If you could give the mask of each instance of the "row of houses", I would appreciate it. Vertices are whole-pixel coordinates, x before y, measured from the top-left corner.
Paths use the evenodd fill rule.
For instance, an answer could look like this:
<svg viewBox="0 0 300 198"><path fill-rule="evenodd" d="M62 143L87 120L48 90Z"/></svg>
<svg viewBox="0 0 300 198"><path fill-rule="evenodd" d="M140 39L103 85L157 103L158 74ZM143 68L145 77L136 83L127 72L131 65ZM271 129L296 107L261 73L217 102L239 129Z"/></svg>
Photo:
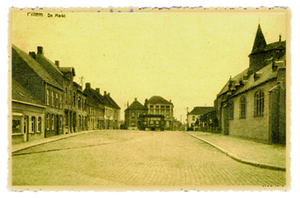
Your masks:
<svg viewBox="0 0 300 198"><path fill-rule="evenodd" d="M62 134L72 133L85 130L108 129L119 128L120 112L120 108L110 95L106 90L102 96L99 88L93 89L90 83L86 83L85 89L74 81L75 73L75 68L71 67L61 67L58 61L53 62L44 56L43 47L37 46L37 53L33 52L26 53L13 44L12 46L12 77L11 75L12 89L11 97L12 105L12 144Z"/></svg>
<svg viewBox="0 0 300 198"><path fill-rule="evenodd" d="M201 115L202 123L198 112L200 123L208 125L215 119L214 128L225 135L230 135L270 144L277 143L282 144L286 144L286 41L282 41L280 34L278 41L267 44L262 30L259 23L251 52L249 55L249 67L234 77L230 77L218 94L214 102L214 106L211 112ZM192 112L187 116L192 118L195 126L196 119Z"/></svg>
<svg viewBox="0 0 300 198"><path fill-rule="evenodd" d="M141 129L143 130L148 129L153 130L157 129L164 130L173 130L176 128L180 128L180 125L175 120L173 116L173 110L174 106L172 102L167 100L160 96L152 96L149 100L145 98L145 102L143 106L136 98L131 104L127 103L127 107L124 114L125 116L125 129Z"/></svg>

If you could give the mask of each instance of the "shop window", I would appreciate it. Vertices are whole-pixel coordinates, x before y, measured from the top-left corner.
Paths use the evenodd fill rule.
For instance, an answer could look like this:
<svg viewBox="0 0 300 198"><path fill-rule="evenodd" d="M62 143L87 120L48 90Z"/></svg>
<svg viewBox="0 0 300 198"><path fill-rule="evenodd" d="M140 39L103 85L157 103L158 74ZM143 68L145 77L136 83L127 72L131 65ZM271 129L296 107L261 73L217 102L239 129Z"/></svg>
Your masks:
<svg viewBox="0 0 300 198"><path fill-rule="evenodd" d="M13 116L12 125L12 132L13 134L22 133L21 124L22 117L20 116Z"/></svg>
<svg viewBox="0 0 300 198"><path fill-rule="evenodd" d="M260 90L255 93L254 105L255 103L254 108L254 116L256 117L260 117L264 115L264 92L263 92Z"/></svg>

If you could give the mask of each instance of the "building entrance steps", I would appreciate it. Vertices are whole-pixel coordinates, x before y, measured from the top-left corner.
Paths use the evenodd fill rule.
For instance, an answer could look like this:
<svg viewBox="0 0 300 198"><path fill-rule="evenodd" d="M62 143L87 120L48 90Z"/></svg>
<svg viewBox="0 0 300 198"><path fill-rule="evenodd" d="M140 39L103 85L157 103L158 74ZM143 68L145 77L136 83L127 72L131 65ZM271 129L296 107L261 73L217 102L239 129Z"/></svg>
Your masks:
<svg viewBox="0 0 300 198"><path fill-rule="evenodd" d="M42 139L35 140L21 143L13 145L12 146L10 149L8 146L8 151L12 152L11 153L25 149L31 147L43 144L50 142L51 142L63 139L75 136L92 132L95 132L99 130L92 130L90 131L84 131L67 134L57 135L50 137Z"/></svg>
<svg viewBox="0 0 300 198"><path fill-rule="evenodd" d="M260 167L265 168L286 171L286 147L283 145L266 144L244 139L237 137L229 136L221 134L217 134L205 132L185 132L191 136L207 143L218 149L225 154L239 162Z"/></svg>

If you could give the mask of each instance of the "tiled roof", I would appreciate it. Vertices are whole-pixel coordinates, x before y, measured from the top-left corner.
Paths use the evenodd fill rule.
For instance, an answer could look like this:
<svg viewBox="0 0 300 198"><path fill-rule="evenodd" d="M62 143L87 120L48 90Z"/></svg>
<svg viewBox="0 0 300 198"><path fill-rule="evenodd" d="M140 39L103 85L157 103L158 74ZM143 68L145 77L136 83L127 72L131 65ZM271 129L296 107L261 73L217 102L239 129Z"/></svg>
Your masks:
<svg viewBox="0 0 300 198"><path fill-rule="evenodd" d="M126 109L131 110L147 110L147 108L140 103L140 102L136 100Z"/></svg>
<svg viewBox="0 0 300 198"><path fill-rule="evenodd" d="M43 105L43 104L40 100L36 98L31 94L29 90L27 90L18 83L17 80L13 79L12 80L12 99L15 100L26 102L38 105Z"/></svg>
<svg viewBox="0 0 300 198"><path fill-rule="evenodd" d="M38 62L29 55L21 50L17 47L14 45L12 45L12 50L14 50L20 57L21 58L27 63L27 65L33 69L35 73L37 73L44 81L53 86L62 90L63 90L62 86L55 80L52 77Z"/></svg>
<svg viewBox="0 0 300 198"><path fill-rule="evenodd" d="M277 49L284 48L285 50L286 46L286 41L284 41L278 42L280 41L272 43L271 43L267 45L264 49L264 51L267 51Z"/></svg>
<svg viewBox="0 0 300 198"><path fill-rule="evenodd" d="M205 107L201 106L197 106L199 107L194 107L194 108L190 113L189 111L188 115L202 115L209 112L214 110L214 107L210 107L204 106Z"/></svg>
<svg viewBox="0 0 300 198"><path fill-rule="evenodd" d="M54 79L61 85L63 85L63 74L54 63L47 58L42 54L37 54L36 57L37 62L39 62L43 67L52 77Z"/></svg>
<svg viewBox="0 0 300 198"><path fill-rule="evenodd" d="M63 74L72 73L73 76L75 76L75 69L72 67L60 67L58 68Z"/></svg>
<svg viewBox="0 0 300 198"><path fill-rule="evenodd" d="M113 108L120 109L121 109L117 104L110 96L106 94L106 95L103 96L103 100L105 105L107 105Z"/></svg>
<svg viewBox="0 0 300 198"><path fill-rule="evenodd" d="M258 71L250 76L246 84L238 89L234 94L235 95L240 94L240 93L250 89L259 85L267 81L272 79L277 78L277 70L275 71L273 71L272 67L272 63L269 64ZM275 61L275 64L278 64L280 68L285 67L285 62L286 56L284 55L277 61ZM255 79L255 75L259 73L259 77Z"/></svg>
<svg viewBox="0 0 300 198"><path fill-rule="evenodd" d="M160 96L152 96L147 102L147 103L152 104L173 104Z"/></svg>

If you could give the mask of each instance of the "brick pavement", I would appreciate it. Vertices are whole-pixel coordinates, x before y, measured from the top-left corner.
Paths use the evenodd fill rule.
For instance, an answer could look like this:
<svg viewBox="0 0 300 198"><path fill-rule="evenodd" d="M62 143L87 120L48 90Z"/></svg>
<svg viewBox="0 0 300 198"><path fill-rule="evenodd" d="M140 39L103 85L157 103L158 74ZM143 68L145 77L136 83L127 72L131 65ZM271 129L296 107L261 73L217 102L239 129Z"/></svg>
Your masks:
<svg viewBox="0 0 300 198"><path fill-rule="evenodd" d="M120 187L149 186L169 187L188 186L198 187L207 185L212 186L240 186L285 185L286 181L286 173L282 171L263 169L243 164L235 161L209 145L187 135L181 132L149 132L127 131L100 131L98 132L81 135L34 147L17 152L16 154L24 153L21 155L15 155L12 159L12 178L13 185L40 185L44 186L53 185L57 186L62 185L80 185L109 187L114 186Z"/></svg>

